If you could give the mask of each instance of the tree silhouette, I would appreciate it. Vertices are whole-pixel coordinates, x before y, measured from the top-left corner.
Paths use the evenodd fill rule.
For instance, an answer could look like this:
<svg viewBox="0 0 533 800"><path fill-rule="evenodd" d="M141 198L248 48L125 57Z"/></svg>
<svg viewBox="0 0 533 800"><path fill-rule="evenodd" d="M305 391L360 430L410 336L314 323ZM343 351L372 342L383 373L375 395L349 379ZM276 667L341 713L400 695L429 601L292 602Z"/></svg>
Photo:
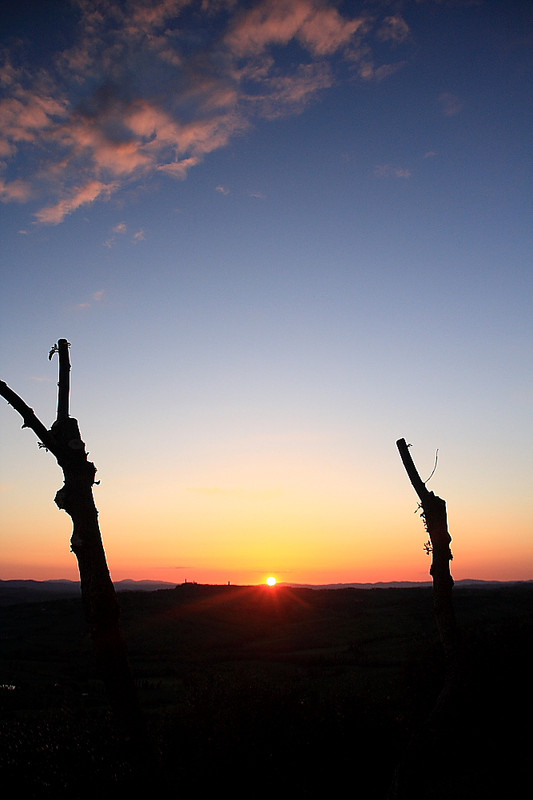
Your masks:
<svg viewBox="0 0 533 800"><path fill-rule="evenodd" d="M50 430L39 420L32 409L4 382L0 380L0 393L23 418L23 427L33 430L39 441L39 446L52 453L63 472L64 484L54 497L58 507L70 515L73 525L71 548L78 561L83 607L94 649L98 669L105 684L110 702L123 735L141 760L148 752L143 720L121 630L119 605L106 560L92 488L95 482L96 467L88 460L85 445L81 438L77 420L69 416L70 371L69 342L61 338L49 353L50 360L57 352L59 359L59 372L57 417Z"/></svg>
<svg viewBox="0 0 533 800"><path fill-rule="evenodd" d="M427 489L426 484L421 479L412 459L405 439L400 439L396 442L404 467L420 501L421 513L430 540L424 546L427 552L433 556L430 571L433 581L434 610L442 644L445 652L449 670L455 666L458 645L456 624L452 601L452 591L454 583L450 570L450 562L453 558L450 548L451 537L448 531L446 504L444 500Z"/></svg>
<svg viewBox="0 0 533 800"><path fill-rule="evenodd" d="M456 700L461 676L459 664L459 640L452 600L453 579L450 570L450 562L453 558L450 547L451 539L448 529L446 502L427 488L425 483L420 477L412 458L406 441L402 438L396 442L401 459L411 483L419 498L422 517L429 539L423 547L432 557L430 572L433 580L433 603L435 617L445 656L445 670L444 681L436 702L421 730L417 731L408 742L403 758L396 768L387 800L397 800L445 796L438 793L439 783L446 780L450 770L449 755L449 742L450 730L453 726L453 705ZM424 761L424 752L432 753L430 759Z"/></svg>

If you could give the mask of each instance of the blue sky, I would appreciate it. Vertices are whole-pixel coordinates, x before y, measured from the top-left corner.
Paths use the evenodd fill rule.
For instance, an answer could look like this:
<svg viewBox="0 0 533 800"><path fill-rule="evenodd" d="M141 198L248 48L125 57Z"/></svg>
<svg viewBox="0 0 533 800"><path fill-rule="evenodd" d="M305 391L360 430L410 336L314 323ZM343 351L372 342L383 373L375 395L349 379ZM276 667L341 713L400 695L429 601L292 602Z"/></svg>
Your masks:
<svg viewBox="0 0 533 800"><path fill-rule="evenodd" d="M424 530L412 512L417 504L396 452L395 439L406 436L423 477L431 472L438 447L438 467L430 486L448 501L457 577L528 578L532 567L530 476L532 385L532 6L526 2L315 2L304 0L249 2L103 2L18 3L2 41L0 126L2 261L2 377L49 424L54 420L56 365L47 361L48 349L61 336L72 342L72 405L102 482L95 492L113 576L258 582L265 573L304 582L425 579L429 565L422 549ZM3 445L1 480L5 538L3 577L76 577L68 548L68 520L51 503L61 475L6 406L0 417Z"/></svg>

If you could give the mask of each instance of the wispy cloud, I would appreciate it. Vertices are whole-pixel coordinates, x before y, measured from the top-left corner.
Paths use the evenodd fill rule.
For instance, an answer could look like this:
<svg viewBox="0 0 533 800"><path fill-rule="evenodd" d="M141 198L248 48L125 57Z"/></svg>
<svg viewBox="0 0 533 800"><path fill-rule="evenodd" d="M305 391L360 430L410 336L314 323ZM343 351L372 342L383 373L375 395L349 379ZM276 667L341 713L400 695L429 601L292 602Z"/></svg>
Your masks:
<svg viewBox="0 0 533 800"><path fill-rule="evenodd" d="M409 27L403 18L398 15L393 15L385 18L381 26L377 32L377 37L382 41L391 41L397 43L403 42L409 37L410 33Z"/></svg>
<svg viewBox="0 0 533 800"><path fill-rule="evenodd" d="M445 116L455 116L463 109L463 103L458 96L450 92L442 92L438 99L438 104L441 111Z"/></svg>
<svg viewBox="0 0 533 800"><path fill-rule="evenodd" d="M105 290L96 290L92 295L90 299L76 304L75 308L79 310L89 309L95 304L101 303L105 297Z"/></svg>
<svg viewBox="0 0 533 800"><path fill-rule="evenodd" d="M3 202L25 202L31 197L31 187L28 181L20 179L17 179L10 182L5 181L3 178L0 178L0 200Z"/></svg>
<svg viewBox="0 0 533 800"><path fill-rule="evenodd" d="M271 44L285 45L294 38L314 56L322 56L330 54L347 45L354 34L362 23L362 19L345 19L338 12L336 8L308 0L264 0L246 13L239 17L225 38L226 43L231 51L239 58L264 52Z"/></svg>
<svg viewBox="0 0 533 800"><path fill-rule="evenodd" d="M106 199L119 187L117 182L107 184L97 180L90 180L81 186L75 187L70 192L68 196L54 204L45 207L36 213L36 218L38 222L49 224L57 224L63 221L66 216L76 210L83 205L89 204L100 198Z"/></svg>
<svg viewBox="0 0 533 800"><path fill-rule="evenodd" d="M127 227L126 223L122 222L116 224L112 229L112 235L104 241L104 245L109 248L111 248L115 245L117 236L125 235L127 231Z"/></svg>
<svg viewBox="0 0 533 800"><path fill-rule="evenodd" d="M374 170L375 176L381 178L410 178L412 174L408 168L396 166L388 164L381 165L377 165Z"/></svg>
<svg viewBox="0 0 533 800"><path fill-rule="evenodd" d="M110 198L129 182L162 174L181 181L212 152L228 145L235 136L247 130L258 119L299 113L338 80L342 65L352 71L355 63L362 79L382 80L398 68L398 63L375 65L367 38L372 28L381 42L397 47L409 34L401 16L356 16L348 4L343 15L334 0L257 0L243 5L232 0L132 0L124 5L112 0L72 0L80 19L71 45L55 53L47 69L16 60L21 48L6 52L0 71L3 98L0 103L0 200L8 202L47 198L35 215L36 223L56 225L81 207Z"/></svg>
<svg viewBox="0 0 533 800"><path fill-rule="evenodd" d="M372 60L365 60L361 62L358 72L360 78L367 82L371 81L379 83L394 74L402 68L406 62L399 62L388 64L384 64L378 67L377 68Z"/></svg>

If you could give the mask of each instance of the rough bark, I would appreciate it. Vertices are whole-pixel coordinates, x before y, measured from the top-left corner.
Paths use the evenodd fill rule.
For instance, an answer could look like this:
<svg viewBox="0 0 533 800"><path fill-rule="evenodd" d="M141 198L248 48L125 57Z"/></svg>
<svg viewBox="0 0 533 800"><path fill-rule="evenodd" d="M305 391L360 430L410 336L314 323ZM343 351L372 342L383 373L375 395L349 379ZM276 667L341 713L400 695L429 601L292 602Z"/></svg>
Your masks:
<svg viewBox="0 0 533 800"><path fill-rule="evenodd" d="M73 525L71 548L78 560L83 607L94 649L98 669L107 689L108 697L117 721L128 744L138 754L139 762L146 762L148 754L143 720L121 630L119 605L106 560L92 488L95 481L96 467L88 459L84 443L81 438L77 420L69 416L70 365L68 341L61 338L50 352L50 358L57 352L59 356L59 374L57 419L48 431L27 404L1 380L0 393L23 418L24 426L32 429L39 439L40 444L54 455L63 472L64 486L56 493L55 500L58 507L70 515Z"/></svg>

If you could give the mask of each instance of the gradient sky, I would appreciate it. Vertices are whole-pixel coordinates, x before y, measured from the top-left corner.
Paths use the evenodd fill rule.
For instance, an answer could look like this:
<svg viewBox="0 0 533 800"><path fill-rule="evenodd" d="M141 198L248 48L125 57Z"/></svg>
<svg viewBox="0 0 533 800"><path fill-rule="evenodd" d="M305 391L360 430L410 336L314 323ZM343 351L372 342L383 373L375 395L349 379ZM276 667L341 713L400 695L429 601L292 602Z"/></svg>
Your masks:
<svg viewBox="0 0 533 800"><path fill-rule="evenodd" d="M71 408L98 471L95 497L112 577L219 583L260 583L271 573L281 581L316 583L428 579L427 537L394 441L405 436L423 480L437 467L428 487L447 500L455 578L533 579L532 421L533 177L533 7L530 2L250 0L77 0L17 1L2 19L0 131L1 263L1 376L49 426L55 418L57 363L47 359L49 348L62 336L71 342L72 380ZM53 505L62 472L4 400L0 406L2 531L0 578L77 578L76 560L69 551L70 519Z"/></svg>

